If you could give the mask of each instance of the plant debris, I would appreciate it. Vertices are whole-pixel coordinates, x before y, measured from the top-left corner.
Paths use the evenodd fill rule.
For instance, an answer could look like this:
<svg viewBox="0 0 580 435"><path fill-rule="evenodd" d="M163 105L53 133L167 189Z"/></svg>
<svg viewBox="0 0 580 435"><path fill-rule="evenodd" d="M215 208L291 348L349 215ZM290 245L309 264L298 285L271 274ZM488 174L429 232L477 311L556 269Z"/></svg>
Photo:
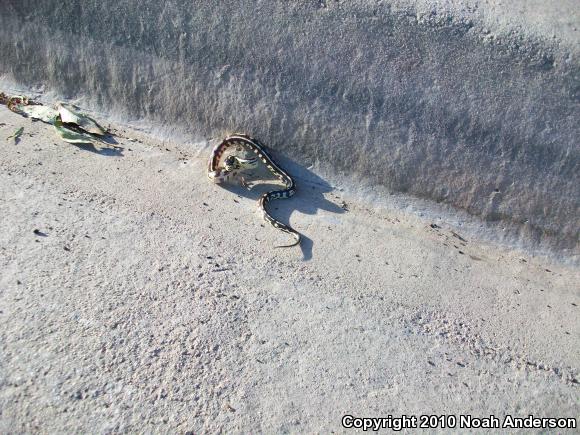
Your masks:
<svg viewBox="0 0 580 435"><path fill-rule="evenodd" d="M78 144L89 144L104 143L98 136L105 136L108 132L93 119L80 111L80 109L76 106L62 102L58 102L55 108L50 107L34 101L23 95L8 96L4 93L0 93L0 103L5 104L12 111L26 117L39 120L53 125L57 133L61 139L69 143ZM23 127L13 135L6 139L15 138L16 141L22 133Z"/></svg>
<svg viewBox="0 0 580 435"><path fill-rule="evenodd" d="M47 123L53 123L54 118L58 115L57 111L51 107L39 105L26 105L24 106L19 106L18 110L27 116L33 119L37 119Z"/></svg>
<svg viewBox="0 0 580 435"><path fill-rule="evenodd" d="M95 120L84 114L79 112L76 106L60 102L57 105L58 112L63 123L68 123L78 125L80 128L89 133L101 136L105 135L105 131Z"/></svg>
<svg viewBox="0 0 580 435"><path fill-rule="evenodd" d="M7 137L6 140L8 140L12 138L14 138L15 143L18 141L24 130L24 127L20 127L20 128L16 130L13 134Z"/></svg>
<svg viewBox="0 0 580 435"><path fill-rule="evenodd" d="M21 109L22 107L30 105L38 105L40 104L28 98L28 97L20 95L16 95L8 98L6 104L9 109L14 112L22 115L23 113Z"/></svg>
<svg viewBox="0 0 580 435"><path fill-rule="evenodd" d="M63 125L63 123L59 116L54 118L54 122L53 124L56 131L63 140L69 143L85 143L94 144L96 138L86 133L80 132L75 131L68 127Z"/></svg>

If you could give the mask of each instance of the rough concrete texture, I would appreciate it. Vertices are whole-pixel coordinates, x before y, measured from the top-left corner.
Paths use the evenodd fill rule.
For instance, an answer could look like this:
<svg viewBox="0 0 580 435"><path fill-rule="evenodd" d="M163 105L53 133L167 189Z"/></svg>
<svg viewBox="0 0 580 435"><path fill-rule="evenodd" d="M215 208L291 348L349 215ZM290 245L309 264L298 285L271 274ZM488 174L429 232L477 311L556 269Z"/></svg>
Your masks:
<svg viewBox="0 0 580 435"><path fill-rule="evenodd" d="M62 143L49 125L32 122L0 107L0 409L0 433L354 433L341 428L341 415L374 416L421 414L576 417L580 414L580 295L578 270L521 253L483 244L456 228L393 210L382 211L334 190L307 170L288 166L298 183L297 197L274 204L273 212L305 235L302 249L273 249L288 237L264 224L254 204L263 186L224 189L209 182L205 174L209 143L188 144L156 141L116 126L120 150L99 150ZM22 125L25 133L17 144L3 139ZM492 430L478 433L510 433L514 430Z"/></svg>
<svg viewBox="0 0 580 435"><path fill-rule="evenodd" d="M511 221L519 225L521 234L540 244L552 245L577 254L580 228L580 147L580 81L577 0L543 2L463 0L442 1L304 0L135 1L129 0L46 1L8 0L0 4L0 73L5 78L72 98L82 97L88 106L130 118L143 118L170 128L176 125L206 137L220 135L227 131L246 131L304 165L316 164L400 192L451 204L486 219Z"/></svg>

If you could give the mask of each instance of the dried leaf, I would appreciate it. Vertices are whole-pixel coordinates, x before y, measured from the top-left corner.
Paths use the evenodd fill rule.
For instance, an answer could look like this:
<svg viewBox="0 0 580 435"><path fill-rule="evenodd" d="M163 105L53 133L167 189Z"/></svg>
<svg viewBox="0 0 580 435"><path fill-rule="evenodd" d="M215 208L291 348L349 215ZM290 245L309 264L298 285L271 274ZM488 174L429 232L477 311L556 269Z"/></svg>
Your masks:
<svg viewBox="0 0 580 435"><path fill-rule="evenodd" d="M8 140L12 138L14 138L15 142L21 136L24 130L24 127L21 127L15 131L12 135L7 137L6 140Z"/></svg>
<svg viewBox="0 0 580 435"><path fill-rule="evenodd" d="M107 132L93 119L77 110L75 106L61 102L57 104L57 108L63 123L71 123L77 125L84 130L90 133L102 136Z"/></svg>
<svg viewBox="0 0 580 435"><path fill-rule="evenodd" d="M37 105L16 105L15 107L21 112L27 116L34 119L38 119L45 122L53 124L55 117L59 114L56 110L51 108L47 106Z"/></svg>
<svg viewBox="0 0 580 435"><path fill-rule="evenodd" d="M19 107L22 106L27 105L31 103L35 104L36 103L30 101L27 96L18 95L14 96L8 97L7 106L10 110L20 114Z"/></svg>
<svg viewBox="0 0 580 435"><path fill-rule="evenodd" d="M93 137L88 134L74 131L64 126L61 119L58 116L54 118L54 125L55 129L61 138L65 141L69 143L85 143L94 144L95 140Z"/></svg>

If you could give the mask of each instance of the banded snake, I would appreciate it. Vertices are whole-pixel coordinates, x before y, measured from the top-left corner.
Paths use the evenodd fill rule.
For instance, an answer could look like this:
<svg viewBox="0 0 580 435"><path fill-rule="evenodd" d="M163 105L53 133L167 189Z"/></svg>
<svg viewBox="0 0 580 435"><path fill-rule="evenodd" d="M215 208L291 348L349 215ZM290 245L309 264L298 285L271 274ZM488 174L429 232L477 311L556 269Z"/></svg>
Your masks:
<svg viewBox="0 0 580 435"><path fill-rule="evenodd" d="M298 245L301 240L301 235L289 226L277 220L269 214L266 208L266 204L273 200L289 198L295 194L295 184L292 178L277 164L272 159L257 140L242 134L235 134L227 137L218 144L213 150L209 160L208 171L208 178L213 182L218 184L231 179L238 175L241 170L255 167L258 163L258 159L262 161L270 172L285 184L285 189L272 191L262 194L258 201L258 205L262 211L264 220L269 223L275 228L292 235L296 239L294 243L288 245L276 246L277 247L292 247ZM231 147L240 147L244 148L251 153L255 154L255 157L246 159L231 155L225 158L223 166L220 167L220 161L226 150Z"/></svg>

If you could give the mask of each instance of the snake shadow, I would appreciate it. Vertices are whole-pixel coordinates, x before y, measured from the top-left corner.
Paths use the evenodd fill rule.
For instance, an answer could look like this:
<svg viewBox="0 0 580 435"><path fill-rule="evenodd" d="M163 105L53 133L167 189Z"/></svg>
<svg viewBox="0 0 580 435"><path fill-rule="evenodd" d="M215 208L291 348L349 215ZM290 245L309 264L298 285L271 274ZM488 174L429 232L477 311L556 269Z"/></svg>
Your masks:
<svg viewBox="0 0 580 435"><path fill-rule="evenodd" d="M278 220L286 224L290 224L290 217L294 211L309 215L315 215L319 209L338 214L346 212L343 208L325 198L324 194L335 190L331 185L319 176L305 167L277 153L270 151L275 161L294 179L296 186L296 194L289 199L272 201L267 210ZM256 185L249 189L243 186L238 182L223 184L222 187L231 192L256 201L264 192L281 189L281 185L268 171L260 168L255 171L251 171L247 179L250 184L259 180L267 181ZM294 228L302 235L300 245L304 262L312 259L313 240L305 235L300 229Z"/></svg>
<svg viewBox="0 0 580 435"><path fill-rule="evenodd" d="M118 145L117 141L110 133L98 139L103 143L109 146L97 147L93 144L88 143L78 144L74 144L80 149L84 151L92 152L104 156L109 156L122 157L124 148Z"/></svg>

